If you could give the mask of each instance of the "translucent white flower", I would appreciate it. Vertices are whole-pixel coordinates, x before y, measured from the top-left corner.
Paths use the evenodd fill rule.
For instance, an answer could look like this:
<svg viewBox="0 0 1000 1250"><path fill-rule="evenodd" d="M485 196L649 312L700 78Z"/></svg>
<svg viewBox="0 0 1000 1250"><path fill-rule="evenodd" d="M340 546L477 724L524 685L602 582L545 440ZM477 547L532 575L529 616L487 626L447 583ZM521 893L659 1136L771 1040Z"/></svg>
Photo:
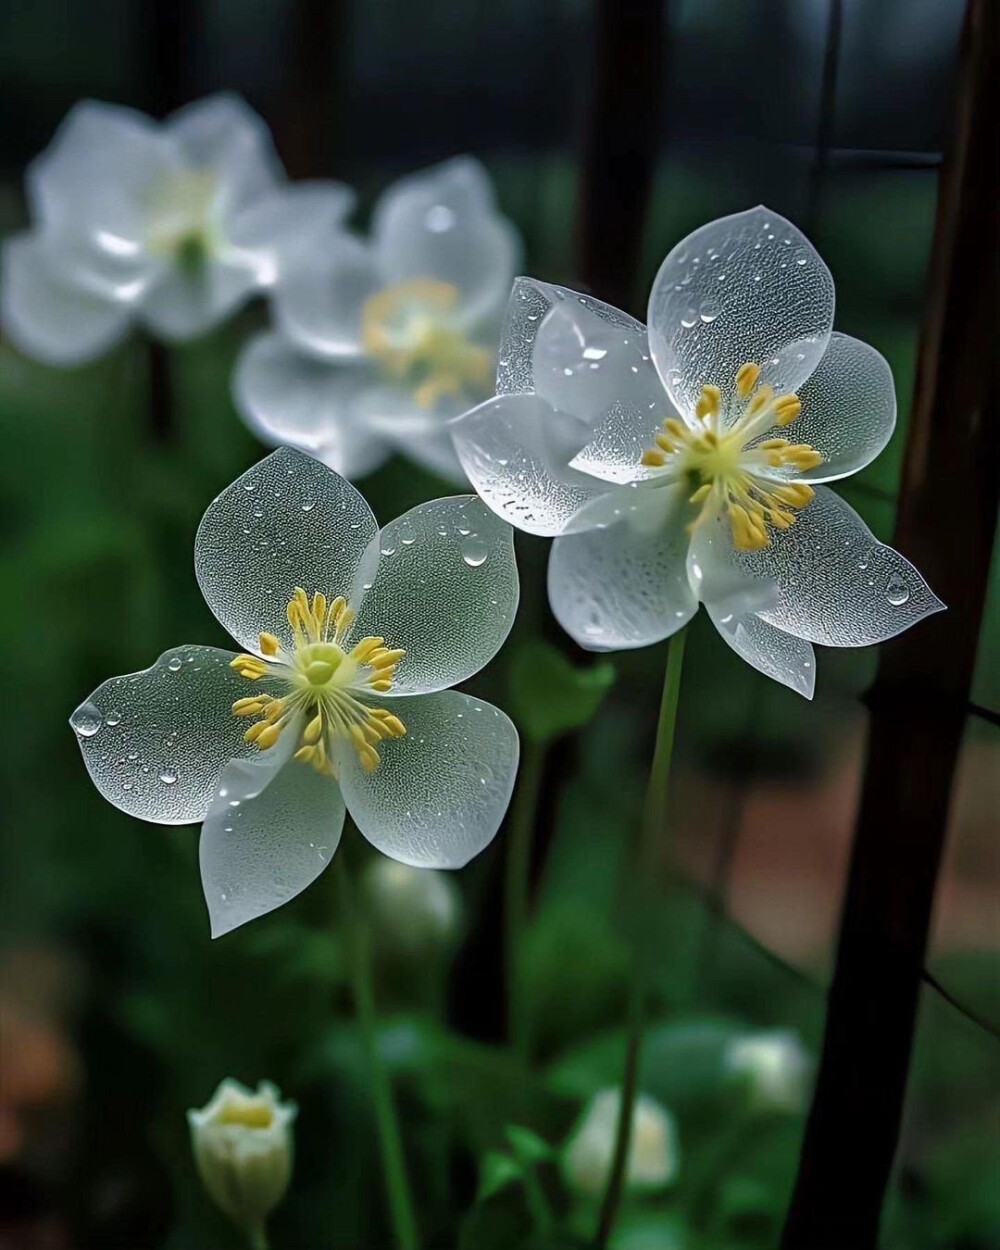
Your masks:
<svg viewBox="0 0 1000 1250"><path fill-rule="evenodd" d="M567 1142L563 1154L563 1171L569 1186L583 1194L596 1197L604 1192L612 1164L621 1103L621 1090L610 1087L597 1094L586 1109ZM653 1098L640 1094L635 1099L624 1182L629 1189L662 1190L673 1181L679 1169L679 1148L675 1123L672 1114Z"/></svg>
<svg viewBox="0 0 1000 1250"><path fill-rule="evenodd" d="M790 1030L776 1029L738 1036L727 1045L724 1057L725 1068L732 1074L746 1082L751 1101L761 1109L793 1114L803 1111L809 1093L814 1067L813 1061L797 1034Z"/></svg>
<svg viewBox="0 0 1000 1250"><path fill-rule="evenodd" d="M476 160L464 156L400 180L384 193L375 207L369 243L342 231L282 275L273 295L274 329L251 340L242 353L233 379L238 410L263 440L305 449L348 477L363 476L397 450L448 479L465 482L443 421L492 394L500 326L521 249L515 229L498 213L489 176Z"/></svg>
<svg viewBox="0 0 1000 1250"><path fill-rule="evenodd" d="M288 901L326 867L338 845L346 808L365 837L382 853L416 867L459 868L492 841L507 807L517 766L518 738L510 719L491 705L448 688L472 676L496 653L511 627L519 596L511 530L471 495L423 503L381 529L358 490L319 462L288 448L274 452L228 487L206 510L195 543L196 574L208 605L246 653L238 655L211 647L185 645L167 652L148 670L105 681L70 717L88 769L101 794L127 813L164 825L203 821L199 863L215 937Z"/></svg>
<svg viewBox="0 0 1000 1250"><path fill-rule="evenodd" d="M294 1103L281 1103L279 1090L269 1082L260 1082L256 1093L228 1077L221 1082L212 1098L204 1108L187 1112L195 1163L208 1193L228 1217L248 1232L259 1237L268 1215L283 1197L291 1176L293 1160L292 1125L298 1111Z"/></svg>
<svg viewBox="0 0 1000 1250"><path fill-rule="evenodd" d="M238 97L221 93L182 108L161 124L128 108L91 101L80 102L69 112L48 148L30 166L25 180L34 227L5 243L0 307L4 330L25 353L52 364L73 365L104 353L137 321L169 341L201 334L230 314L254 292L272 286L281 270L342 221L352 205L352 192L335 182L287 185L264 122Z"/></svg>
<svg viewBox="0 0 1000 1250"><path fill-rule="evenodd" d="M453 422L456 449L470 480L490 508L521 529L555 537L549 564L549 595L554 614L579 644L595 651L642 647L666 638L691 618L702 601L726 642L754 667L810 698L814 689L814 644L857 646L883 641L943 607L908 560L876 539L858 515L823 483L857 472L878 455L893 431L896 406L891 370L874 348L833 330L834 282L821 258L797 228L763 207L712 222L689 235L666 257L652 286L648 327L598 300L529 279L517 279L509 306L498 366L497 397Z"/></svg>

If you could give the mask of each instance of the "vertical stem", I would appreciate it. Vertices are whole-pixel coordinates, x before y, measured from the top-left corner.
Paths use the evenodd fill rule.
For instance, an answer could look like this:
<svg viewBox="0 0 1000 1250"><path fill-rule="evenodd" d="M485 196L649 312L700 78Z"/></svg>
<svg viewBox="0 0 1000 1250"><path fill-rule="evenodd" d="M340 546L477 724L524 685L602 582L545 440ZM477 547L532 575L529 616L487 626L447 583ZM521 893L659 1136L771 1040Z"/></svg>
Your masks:
<svg viewBox="0 0 1000 1250"><path fill-rule="evenodd" d="M346 858L342 853L336 869L340 907L347 941L350 951L353 987L357 1016L369 1065L374 1107L392 1221L399 1250L419 1250L419 1237L407 1175L401 1135L391 1084L378 1050L376 1005L373 986L370 941L367 925L355 904Z"/></svg>
<svg viewBox="0 0 1000 1250"><path fill-rule="evenodd" d="M248 1243L251 1250L269 1250L269 1241L263 1226L256 1226L248 1229L247 1234Z"/></svg>
<svg viewBox="0 0 1000 1250"><path fill-rule="evenodd" d="M657 840L665 826L670 774L686 634L683 628L670 638L653 758L647 786L639 841L631 868L639 882L652 859ZM595 1243L596 1250L606 1250L617 1217L624 1185L638 1077L644 1015L645 979L642 959L632 957L629 990L628 1027L620 1106L612 1163L600 1212Z"/></svg>
<svg viewBox="0 0 1000 1250"><path fill-rule="evenodd" d="M530 874L533 836L546 749L542 743L526 738L508 830L505 882L505 963L509 1036L520 1058L527 1059L530 1051L530 1039L524 1001L522 948L528 921Z"/></svg>

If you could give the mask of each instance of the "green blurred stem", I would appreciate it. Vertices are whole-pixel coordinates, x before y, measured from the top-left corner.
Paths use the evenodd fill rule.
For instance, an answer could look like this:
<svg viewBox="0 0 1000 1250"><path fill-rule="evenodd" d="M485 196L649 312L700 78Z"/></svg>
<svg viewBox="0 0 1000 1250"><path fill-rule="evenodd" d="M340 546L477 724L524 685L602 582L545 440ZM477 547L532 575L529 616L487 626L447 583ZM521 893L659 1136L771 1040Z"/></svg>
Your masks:
<svg viewBox="0 0 1000 1250"><path fill-rule="evenodd" d="M636 898L641 895L644 876L658 851L666 820L670 775L686 635L686 629L681 629L670 638L653 756L646 791L639 840L629 869L635 874ZM621 1088L621 1101L611 1167L601 1206L594 1245L597 1250L606 1250L617 1218L623 1193L637 1087L644 1015L645 983L645 960L633 953L629 987L626 1049Z"/></svg>
<svg viewBox="0 0 1000 1250"><path fill-rule="evenodd" d="M400 1128L390 1081L379 1051L370 941L368 926L355 902L346 856L341 852L336 869L340 905L350 957L354 997L358 1021L369 1066L374 1107L391 1216L397 1244L401 1250L419 1250L419 1236L407 1173Z"/></svg>
<svg viewBox="0 0 1000 1250"><path fill-rule="evenodd" d="M263 1226L254 1226L247 1229L248 1241L251 1250L269 1250L269 1242Z"/></svg>
<svg viewBox="0 0 1000 1250"><path fill-rule="evenodd" d="M505 969L507 985L507 1011L511 1041L517 1054L526 1061L530 1052L530 1039L525 1002L523 966L523 944L529 917L529 895L533 832L536 821L546 748L544 743L525 737L517 785L508 826L505 871Z"/></svg>

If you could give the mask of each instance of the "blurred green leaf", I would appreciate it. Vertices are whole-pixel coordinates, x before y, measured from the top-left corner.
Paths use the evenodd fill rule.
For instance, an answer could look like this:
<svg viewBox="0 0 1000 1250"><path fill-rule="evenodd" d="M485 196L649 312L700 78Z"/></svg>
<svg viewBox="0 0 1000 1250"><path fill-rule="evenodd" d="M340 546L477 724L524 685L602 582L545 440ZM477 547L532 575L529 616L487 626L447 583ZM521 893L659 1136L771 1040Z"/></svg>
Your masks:
<svg viewBox="0 0 1000 1250"><path fill-rule="evenodd" d="M615 679L615 667L605 660L584 668L575 667L556 647L541 639L536 638L523 641L512 654L509 671L509 710L521 731L536 742L546 743L563 734L582 727L590 721Z"/></svg>
<svg viewBox="0 0 1000 1250"><path fill-rule="evenodd" d="M520 1162L509 1155L495 1151L490 1151L482 1158L480 1180L477 1201L485 1201L507 1186L520 1180L524 1174L524 1170Z"/></svg>
<svg viewBox="0 0 1000 1250"><path fill-rule="evenodd" d="M531 1130L520 1125L512 1124L506 1126L505 1135L519 1161L528 1165L551 1160L554 1156L554 1150L547 1141Z"/></svg>

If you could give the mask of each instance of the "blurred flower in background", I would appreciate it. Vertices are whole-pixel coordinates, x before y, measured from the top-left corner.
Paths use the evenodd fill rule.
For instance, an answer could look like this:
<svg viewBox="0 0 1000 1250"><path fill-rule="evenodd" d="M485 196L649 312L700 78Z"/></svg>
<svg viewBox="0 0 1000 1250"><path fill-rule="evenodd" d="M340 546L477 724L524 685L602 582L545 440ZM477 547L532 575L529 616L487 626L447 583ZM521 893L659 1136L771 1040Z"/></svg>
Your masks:
<svg viewBox="0 0 1000 1250"><path fill-rule="evenodd" d="M369 473L397 450L447 479L465 482L443 422L492 394L501 322L521 252L515 227L497 211L491 180L478 161L462 156L394 183L375 204L369 242L341 231L282 272L272 294L275 328L254 338L245 348L234 373L234 393L238 408L255 431L269 443L287 443L307 450L351 479Z"/></svg>
<svg viewBox="0 0 1000 1250"><path fill-rule="evenodd" d="M2 317L4 331L24 353L54 365L76 365L105 353L138 321L156 335L172 341L200 335L232 313L254 293L273 285L283 267L309 251L345 217L354 199L348 188L333 182L287 184L265 123L237 96L223 93L184 107L161 124L132 109L88 100L73 107L49 147L30 166L25 179L34 227L6 241L3 260Z"/></svg>
<svg viewBox="0 0 1000 1250"><path fill-rule="evenodd" d="M461 895L452 878L447 873L427 868L421 869L387 858L375 858L366 867L363 879L364 896L369 908L376 940L384 947L416 957L443 949L457 935L461 919Z"/></svg>
<svg viewBox="0 0 1000 1250"><path fill-rule="evenodd" d="M798 1035L790 1030L776 1029L736 1037L729 1042L724 1057L725 1068L736 1078L745 1084L752 1104L756 1109L798 1115L806 1109L814 1067L813 1059L805 1049Z"/></svg>
<svg viewBox="0 0 1000 1250"><path fill-rule="evenodd" d="M604 1191L612 1165L617 1128L621 1107L621 1089L609 1088L594 1096L564 1147L563 1172L568 1185L577 1192L588 1197L599 1197ZM656 1191L665 1188L675 1179L679 1168L680 1154L676 1128L672 1114L651 1096L640 1094L635 1100L625 1178L626 1187L638 1190Z"/></svg>

